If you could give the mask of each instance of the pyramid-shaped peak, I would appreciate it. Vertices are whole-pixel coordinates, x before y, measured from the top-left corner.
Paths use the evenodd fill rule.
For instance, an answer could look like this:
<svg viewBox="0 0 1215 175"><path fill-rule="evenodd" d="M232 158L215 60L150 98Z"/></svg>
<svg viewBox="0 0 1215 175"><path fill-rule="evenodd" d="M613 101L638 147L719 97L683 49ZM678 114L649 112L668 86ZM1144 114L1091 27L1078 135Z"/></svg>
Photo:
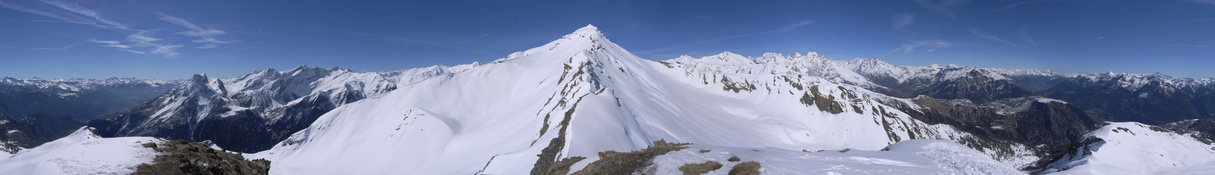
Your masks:
<svg viewBox="0 0 1215 175"><path fill-rule="evenodd" d="M581 28L570 34L571 35L575 35L587 37L603 37L603 33L595 26L589 24L586 26Z"/></svg>

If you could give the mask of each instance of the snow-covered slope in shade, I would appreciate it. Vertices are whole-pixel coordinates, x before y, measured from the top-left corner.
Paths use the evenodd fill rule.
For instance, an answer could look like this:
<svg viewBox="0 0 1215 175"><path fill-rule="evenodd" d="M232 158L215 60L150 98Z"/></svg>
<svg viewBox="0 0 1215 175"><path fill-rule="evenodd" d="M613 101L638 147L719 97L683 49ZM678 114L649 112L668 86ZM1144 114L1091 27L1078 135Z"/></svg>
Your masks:
<svg viewBox="0 0 1215 175"><path fill-rule="evenodd" d="M969 148L955 143L937 140L917 140L904 141L890 145L888 150L882 151L853 150L840 152L844 150L801 151L767 148L758 149L695 145L690 145L688 149L667 153L653 159L653 164L647 168L648 174L683 174L678 168L690 163L703 163L707 161L719 162L724 166L719 169L706 174L726 174L736 165L744 162L753 161L760 163L762 174L988 174L992 175L1009 174L1025 174L992 160L987 156ZM729 161L732 156L738 156L738 161Z"/></svg>
<svg viewBox="0 0 1215 175"><path fill-rule="evenodd" d="M733 147L767 147L790 150L846 149L877 150L899 141L913 139L978 140L947 125L927 125L876 101L890 98L853 86L842 85L814 77L783 79L775 75L751 75L733 74L709 78L694 76L682 69L639 58L607 40L594 26L588 26L543 46L512 54L506 58L460 72L407 85L379 97L359 101L335 109L317 119L310 127L295 134L269 150L248 157L272 160L275 174L390 174L397 173L420 174L526 174L534 168L562 158L577 156L590 158L573 165L575 170L597 159L597 152L609 150L635 150L646 147L655 140ZM736 62L737 57L726 55L722 59Z"/></svg>
<svg viewBox="0 0 1215 175"><path fill-rule="evenodd" d="M142 144L153 142L158 143L163 141L149 137L137 137L103 138L94 134L91 128L83 127L65 137L31 149L23 150L9 157L0 157L0 174L128 174L134 172L139 165L152 162L157 154L151 149L143 147Z"/></svg>
<svg viewBox="0 0 1215 175"><path fill-rule="evenodd" d="M1057 172L1055 174L1168 174L1183 173L1190 174L1204 171L1211 172L1210 166L1215 164L1215 146L1208 140L1202 139L1186 134L1179 134L1154 126L1131 122L1113 122L1085 135L1082 144L1056 162L1051 164L1045 172Z"/></svg>

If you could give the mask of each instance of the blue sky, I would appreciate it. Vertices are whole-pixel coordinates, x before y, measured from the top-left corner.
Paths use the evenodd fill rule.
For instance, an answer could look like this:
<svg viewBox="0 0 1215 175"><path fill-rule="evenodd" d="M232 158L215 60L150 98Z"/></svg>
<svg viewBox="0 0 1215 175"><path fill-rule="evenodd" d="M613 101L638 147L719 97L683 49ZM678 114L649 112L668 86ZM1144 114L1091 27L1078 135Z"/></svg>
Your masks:
<svg viewBox="0 0 1215 175"><path fill-rule="evenodd" d="M1162 73L1179 77L1212 78L1215 72L1215 0L1048 0L1008 1L926 0L888 1L686 1L320 1L259 0L255 1L61 0L0 0L0 76L16 77L71 78L137 77L159 79L183 79L200 72L215 77L232 77L267 68L285 70L301 65L348 68L357 71L386 71L434 65L451 65L490 61L552 41L587 24L595 25L617 44L646 59L663 60L683 55L706 56L728 51L754 57L766 53L820 52L831 59L879 58L896 65L926 66L932 64L1021 69L1042 69L1068 73L1097 73L1101 72Z"/></svg>

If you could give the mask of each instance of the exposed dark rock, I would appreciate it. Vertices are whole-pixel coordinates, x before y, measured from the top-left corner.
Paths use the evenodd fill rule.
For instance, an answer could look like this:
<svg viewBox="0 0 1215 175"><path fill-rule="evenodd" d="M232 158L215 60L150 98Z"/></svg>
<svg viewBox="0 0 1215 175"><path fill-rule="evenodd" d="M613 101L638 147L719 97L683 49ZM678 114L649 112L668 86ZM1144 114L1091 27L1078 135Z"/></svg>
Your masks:
<svg viewBox="0 0 1215 175"><path fill-rule="evenodd" d="M758 175L760 174L759 170L761 167L760 163L753 161L747 161L749 162L744 162L736 165L730 170L728 174L731 175Z"/></svg>
<svg viewBox="0 0 1215 175"><path fill-rule="evenodd" d="M704 174L721 168L723 165L720 163L712 161L707 161L704 163L689 163L679 167L679 170L683 172L684 175L695 175Z"/></svg>
<svg viewBox="0 0 1215 175"><path fill-rule="evenodd" d="M133 174L141 175L146 174L217 174L268 174L271 162L263 159L247 160L241 155L213 149L201 143L184 141L179 139L158 144L154 143L147 143L142 146L155 150L160 153L154 160L153 164L148 164L140 165Z"/></svg>
<svg viewBox="0 0 1215 175"><path fill-rule="evenodd" d="M642 171L646 166L651 165L654 157L665 154L672 151L676 151L687 148L688 143L668 143L663 139L658 141L654 141L654 145L642 150L627 152L606 151L602 152L604 156L600 160L590 163L583 169L574 173L575 175L608 174L631 174Z"/></svg>
<svg viewBox="0 0 1215 175"><path fill-rule="evenodd" d="M1167 123L1159 126L1161 127L1178 133L1188 134L1201 142L1208 143L1212 143L1212 140L1215 140L1215 117L1210 118L1190 119Z"/></svg>
<svg viewBox="0 0 1215 175"><path fill-rule="evenodd" d="M1040 93L1048 97L1067 101L1081 108L1089 115L1104 121L1134 121L1154 125L1186 119L1202 118L1215 114L1215 87L1209 86L1179 86L1167 83L1163 80L1148 78L1149 82L1138 88L1122 85L1119 81L1129 81L1132 77L1122 76L1107 77L1110 79L1092 79L1081 77L1063 80Z"/></svg>
<svg viewBox="0 0 1215 175"><path fill-rule="evenodd" d="M1045 146L1029 149L1042 155L1058 155L1070 148L1069 144L1073 143L1078 136L1094 128L1097 122L1076 107L1065 103L1057 102L1048 102L1044 103L1031 98L1009 101L1008 103L1020 104L1029 103L1025 110L1009 114L999 114L996 109L971 105L954 105L932 98L922 97L914 100L914 102L929 109L919 111L904 107L900 109L907 112L912 117L930 124L946 124L974 135L981 140L965 141L961 143L977 150L992 149L1003 154L1012 154L1009 143L1019 143L1032 146L1039 145ZM1048 160L1044 159L1036 164L1025 168L1034 168L1044 165Z"/></svg>
<svg viewBox="0 0 1215 175"><path fill-rule="evenodd" d="M557 137L552 139L547 147L544 148L537 156L539 157L530 173L531 175L567 174L571 165L586 158L582 157L572 157L563 159L559 161L555 159L559 157L560 152L564 149L565 139L566 134L569 123L576 108L578 103L576 101L565 114L563 120L559 123L558 127L562 127L558 131ZM580 97L578 101L582 101Z"/></svg>

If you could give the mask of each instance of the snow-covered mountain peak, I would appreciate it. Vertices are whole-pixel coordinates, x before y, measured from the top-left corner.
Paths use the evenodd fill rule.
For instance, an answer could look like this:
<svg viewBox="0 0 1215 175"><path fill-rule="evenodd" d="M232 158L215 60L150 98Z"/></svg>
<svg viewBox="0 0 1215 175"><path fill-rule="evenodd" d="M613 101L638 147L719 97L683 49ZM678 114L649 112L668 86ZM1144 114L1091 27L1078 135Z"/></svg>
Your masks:
<svg viewBox="0 0 1215 175"><path fill-rule="evenodd" d="M596 36L601 37L604 35L600 30L599 32L598 28L590 24L586 26L581 28L570 34L571 35L592 36Z"/></svg>
<svg viewBox="0 0 1215 175"><path fill-rule="evenodd" d="M726 51L715 55L704 57L723 61L728 62L735 62L744 63L749 62L751 61L747 59L747 57L734 53Z"/></svg>
<svg viewBox="0 0 1215 175"><path fill-rule="evenodd" d="M287 72L286 74L293 76L306 75L313 75L328 74L332 72L339 71L341 70L337 68L337 67L329 69L317 67L306 65L301 65Z"/></svg>
<svg viewBox="0 0 1215 175"><path fill-rule="evenodd" d="M209 81L206 75L204 74L194 74L190 80L188 82L192 83L193 84L202 83L204 84Z"/></svg>
<svg viewBox="0 0 1215 175"><path fill-rule="evenodd" d="M542 46L523 51L513 53L504 58L496 60L491 63L499 63L525 57L530 57L538 59L544 59L564 61L570 61L571 56L559 57L555 55L563 55L571 53L581 53L585 56L590 54L597 50L603 50L607 47L611 47L615 50L622 50L616 45L610 42L598 28L592 25L588 25L549 43ZM542 54L547 56L533 56L531 55Z"/></svg>

